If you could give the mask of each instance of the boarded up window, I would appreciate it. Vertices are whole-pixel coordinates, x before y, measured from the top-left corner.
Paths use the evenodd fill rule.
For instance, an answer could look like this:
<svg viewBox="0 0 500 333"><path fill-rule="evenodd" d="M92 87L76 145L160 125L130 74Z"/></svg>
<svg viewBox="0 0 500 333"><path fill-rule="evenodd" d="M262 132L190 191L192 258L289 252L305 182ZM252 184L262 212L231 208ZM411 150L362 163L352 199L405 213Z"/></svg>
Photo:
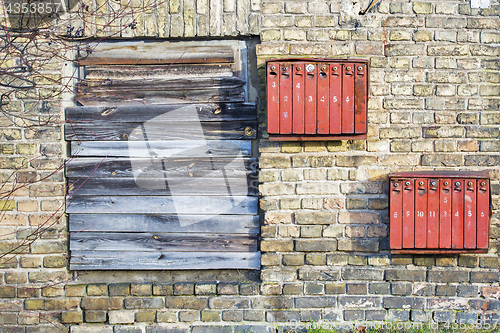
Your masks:
<svg viewBox="0 0 500 333"><path fill-rule="evenodd" d="M256 135L256 105L247 101L246 43L241 41L187 42L133 42L97 43L81 50L79 64L84 72L77 88L76 100L81 106L66 108L65 136L70 145L71 159L67 165L69 226L70 230L70 268L74 270L106 269L259 269L260 257L257 246L258 234L256 160L252 156L252 141Z"/></svg>

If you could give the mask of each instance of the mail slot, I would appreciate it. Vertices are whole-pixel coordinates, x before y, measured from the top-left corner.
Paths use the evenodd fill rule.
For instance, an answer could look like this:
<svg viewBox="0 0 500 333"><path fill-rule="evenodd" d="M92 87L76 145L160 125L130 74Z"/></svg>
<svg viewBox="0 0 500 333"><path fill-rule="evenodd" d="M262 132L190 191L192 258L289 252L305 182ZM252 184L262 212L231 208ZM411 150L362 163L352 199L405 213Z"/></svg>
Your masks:
<svg viewBox="0 0 500 333"><path fill-rule="evenodd" d="M465 171L457 172L430 172L412 172L394 173L389 175L390 187L390 205L389 209L390 219L390 248L394 253L484 253L488 251L489 235L490 201L489 176L488 172L469 172Z"/></svg>
<svg viewBox="0 0 500 333"><path fill-rule="evenodd" d="M368 73L367 60L323 59L282 59L267 61L267 94L268 132L271 140L314 140L365 139L367 131Z"/></svg>

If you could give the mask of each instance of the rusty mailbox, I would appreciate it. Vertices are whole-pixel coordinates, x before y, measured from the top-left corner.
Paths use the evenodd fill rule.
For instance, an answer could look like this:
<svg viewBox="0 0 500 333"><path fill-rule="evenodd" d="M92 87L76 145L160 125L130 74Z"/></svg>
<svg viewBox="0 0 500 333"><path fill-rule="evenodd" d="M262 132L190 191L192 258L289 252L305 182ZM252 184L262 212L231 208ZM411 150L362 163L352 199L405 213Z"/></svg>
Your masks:
<svg viewBox="0 0 500 333"><path fill-rule="evenodd" d="M346 139L366 139L367 127L368 75L367 60L347 60L339 59L335 60L317 59L282 59L267 61L267 93L268 131L271 140L301 140Z"/></svg>
<svg viewBox="0 0 500 333"><path fill-rule="evenodd" d="M454 253L487 252L489 237L490 201L489 172L430 172L410 172L394 173L389 175L390 185L390 247L393 252L406 253Z"/></svg>

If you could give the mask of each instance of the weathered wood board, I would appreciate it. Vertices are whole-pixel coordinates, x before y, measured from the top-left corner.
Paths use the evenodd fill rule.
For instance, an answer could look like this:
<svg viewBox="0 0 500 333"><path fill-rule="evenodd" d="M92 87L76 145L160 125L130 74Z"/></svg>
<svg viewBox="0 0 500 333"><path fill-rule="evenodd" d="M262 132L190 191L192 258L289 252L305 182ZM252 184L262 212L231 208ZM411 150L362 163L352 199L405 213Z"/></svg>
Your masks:
<svg viewBox="0 0 500 333"><path fill-rule="evenodd" d="M91 123L94 125L104 125L108 123L146 122L150 120L161 116L161 120L167 122L175 122L198 121L204 122L213 121L254 121L256 118L256 105L253 103L209 103L207 104L167 104L163 105L107 106L82 106L66 108L66 123L70 124L73 123L80 124Z"/></svg>
<svg viewBox="0 0 500 333"><path fill-rule="evenodd" d="M200 269L260 269L260 252L230 252L226 251L222 252L134 252L112 251L71 251L70 270L136 270L139 266L141 269L160 270L168 269L175 270Z"/></svg>
<svg viewBox="0 0 500 333"><path fill-rule="evenodd" d="M129 80L138 78L149 79L157 78L161 79L170 78L178 78L180 73L187 76L202 77L233 77L233 63L194 64L170 64L146 65L113 65L85 66L85 79L105 79L114 80L118 79L125 80Z"/></svg>
<svg viewBox="0 0 500 333"><path fill-rule="evenodd" d="M256 131L257 125L256 121L236 121L214 122L201 122L197 121L187 122L170 122L158 119L158 120L153 119L145 123L138 122L97 124L89 123L80 124L68 123L65 126L65 132L66 140L97 141L142 141L146 138L153 141L162 141L188 139L198 139L213 140L228 139L232 140L237 139L252 139L256 137Z"/></svg>
<svg viewBox="0 0 500 333"><path fill-rule="evenodd" d="M257 214L257 207L258 201L257 197L241 196L161 196L109 196L105 197L73 196L68 201L66 212L70 214L73 213L87 214L91 213L100 214L114 214L118 213L129 214L185 214L190 215L194 214L213 215L236 215Z"/></svg>
<svg viewBox="0 0 500 333"><path fill-rule="evenodd" d="M223 193L227 193L229 187L232 195L241 196L252 195L257 195L258 191L258 180L256 177L240 178L207 178L203 177L181 178L166 176L163 179L159 178L146 178L142 177L134 178L76 178L68 178L68 188L70 196L76 195L81 196L108 196L117 195L158 196L181 195L189 195L195 193L199 195L215 196L219 196Z"/></svg>
<svg viewBox="0 0 500 333"><path fill-rule="evenodd" d="M92 65L141 64L171 64L190 63L197 64L201 63L228 62L235 62L235 45L223 45L222 43L206 42L172 42L166 41L162 42L154 41L116 41L118 42L98 43L88 43L80 52L78 62L80 66Z"/></svg>
<svg viewBox="0 0 500 333"><path fill-rule="evenodd" d="M223 102L230 102L235 103L240 102L244 102L244 90L241 88L234 88L220 89L216 87L212 88L199 89L195 87L179 90L163 90L159 91L143 90L135 90L134 88L126 89L102 91L95 91L91 90L79 91L74 99L83 105L115 105L119 104L126 105L133 105L149 103L151 104L180 103L200 103Z"/></svg>
<svg viewBox="0 0 500 333"><path fill-rule="evenodd" d="M196 157L225 156L238 157L251 156L251 141L243 140L176 140L172 141L130 141L126 142L120 141L83 141L79 142L75 141L71 141L71 155L81 157L94 156L109 157L107 156L120 157L149 157L152 159L156 158L175 157Z"/></svg>
<svg viewBox="0 0 500 333"><path fill-rule="evenodd" d="M153 251L186 252L220 252L224 251L235 252L253 252L257 251L257 238L253 235L214 234L202 233L135 233L107 232L79 232L72 235L73 242L70 243L70 250L79 251L134 251L149 252Z"/></svg>
<svg viewBox="0 0 500 333"><path fill-rule="evenodd" d="M120 158L112 157L102 157L98 158L86 157L78 157L67 162L66 167L66 176L70 178L87 178L133 177L137 174L150 175L157 174L159 169L163 172L168 172L169 177L189 178L190 177L216 178L227 177L246 177L250 175L256 176L258 164L255 158L212 157L198 158L174 157L164 158L158 161L147 158L141 159L124 157Z"/></svg>
<svg viewBox="0 0 500 333"><path fill-rule="evenodd" d="M247 234L258 235L260 230L259 217L255 215L218 215L214 216L200 215L184 215L181 222L177 215L132 214L71 214L69 217L69 230L72 235L81 232L159 232L188 233Z"/></svg>

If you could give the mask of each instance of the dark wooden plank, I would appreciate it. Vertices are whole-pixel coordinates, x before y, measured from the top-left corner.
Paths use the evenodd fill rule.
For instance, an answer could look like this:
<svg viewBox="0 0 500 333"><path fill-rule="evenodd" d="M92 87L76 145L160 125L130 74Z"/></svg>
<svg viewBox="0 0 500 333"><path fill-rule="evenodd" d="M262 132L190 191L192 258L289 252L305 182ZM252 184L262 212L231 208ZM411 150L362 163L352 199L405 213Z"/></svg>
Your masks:
<svg viewBox="0 0 500 333"><path fill-rule="evenodd" d="M197 77L167 78L138 79L135 77L126 80L120 79L112 80L108 78L102 79L87 79L80 81L77 87L77 92L82 94L89 93L108 93L112 94L132 90L136 93L139 91L162 91L166 90L175 91L191 91L215 89L224 90L228 90L242 87L246 82L236 77Z"/></svg>
<svg viewBox="0 0 500 333"><path fill-rule="evenodd" d="M83 93L76 93L75 100L83 105L97 105L101 106L114 105L161 104L186 103L200 103L223 102L229 102L236 103L245 101L245 94L244 89L240 88L227 89L209 88L205 89L193 90L188 89L184 90L167 90L157 91L149 90L137 91L132 88L128 90L121 90L104 92L102 91L91 91Z"/></svg>
<svg viewBox="0 0 500 333"><path fill-rule="evenodd" d="M89 122L96 125L108 123L146 122L154 118L161 117L162 120L170 122L185 121L226 121L237 120L242 121L251 120L255 120L257 116L256 104L252 103L210 103L208 104L194 104L148 105L122 106L88 106L70 107L65 109L67 123L76 123L80 126Z"/></svg>
<svg viewBox="0 0 500 333"><path fill-rule="evenodd" d="M236 234L249 234L258 235L260 228L259 217L255 215L219 215L215 216L199 215L185 215L180 218L176 215L130 214L69 214L69 229L70 233L89 232L160 232L189 233L212 233L223 234L227 233Z"/></svg>
<svg viewBox="0 0 500 333"><path fill-rule="evenodd" d="M221 252L225 251L232 252L257 252L257 237L253 235L219 234L195 233L124 233L112 232L108 233L104 232L78 232L70 235L70 250L83 251L116 251L131 252L140 251L149 252L153 251L168 252L212 252L210 251Z"/></svg>
<svg viewBox="0 0 500 333"><path fill-rule="evenodd" d="M67 201L66 213L76 213L131 214L154 214L219 215L236 215L257 214L258 197L245 196L222 196L218 197L212 196L132 196L112 196L102 197L74 196Z"/></svg>
<svg viewBox="0 0 500 333"><path fill-rule="evenodd" d="M146 178L142 177L132 178L68 178L68 185L69 195L89 196L132 195L149 195L156 196L179 195L206 195L208 196L226 194L229 190L231 195L244 196L250 195L253 196L258 194L258 179L254 177L228 178L208 178L202 177L182 178L172 177L160 174L162 178Z"/></svg>
<svg viewBox="0 0 500 333"><path fill-rule="evenodd" d="M258 163L255 158L227 158L223 157L211 158L164 158L159 161L150 159L145 159L115 158L111 157L103 158L79 157L68 161L66 165L66 176L76 178L99 177L103 178L112 177L133 177L139 174L146 176L156 175L160 172L168 172L170 177L178 177L182 178L195 177L212 178L229 177L245 177L257 174Z"/></svg>
<svg viewBox="0 0 500 333"><path fill-rule="evenodd" d="M80 157L89 156L99 156L106 157L110 156L119 157L148 157L155 159L169 157L199 157L222 156L229 156L236 157L251 156L251 140L175 140L173 141L91 141L71 142L71 155Z"/></svg>
<svg viewBox="0 0 500 333"><path fill-rule="evenodd" d="M166 270L207 269L260 269L260 252L139 252L131 253L133 252L91 251L71 251L70 266L70 270Z"/></svg>
<svg viewBox="0 0 500 333"><path fill-rule="evenodd" d="M106 140L111 141L134 140L162 140L203 139L209 140L230 139L252 139L256 138L257 121L240 121L206 122L195 121L185 122L171 122L158 118L154 118L144 123L139 122L131 123L106 123L94 124L89 122L85 123L65 123L65 136L66 140L99 141Z"/></svg>
<svg viewBox="0 0 500 333"><path fill-rule="evenodd" d="M102 65L94 67L90 66L85 66L85 79L109 79L113 80L118 79L143 78L143 79L172 77L187 76L210 77L233 76L233 67L231 63L216 63L212 64L177 64L155 65L128 65L108 66Z"/></svg>

